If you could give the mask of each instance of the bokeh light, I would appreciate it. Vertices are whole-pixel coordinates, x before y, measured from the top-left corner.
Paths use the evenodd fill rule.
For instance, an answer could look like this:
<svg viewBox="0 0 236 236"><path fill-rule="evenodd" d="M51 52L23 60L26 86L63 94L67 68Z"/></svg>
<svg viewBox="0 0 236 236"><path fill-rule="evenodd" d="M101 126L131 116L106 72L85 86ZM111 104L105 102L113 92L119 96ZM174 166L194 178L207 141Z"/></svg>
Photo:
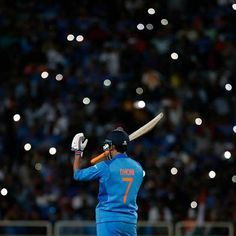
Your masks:
<svg viewBox="0 0 236 236"><path fill-rule="evenodd" d="M228 83L225 85L225 89L228 91L231 91L232 89L232 85Z"/></svg>
<svg viewBox="0 0 236 236"><path fill-rule="evenodd" d="M136 93L139 95L143 94L143 88L139 87L137 88L136 89Z"/></svg>
<svg viewBox="0 0 236 236"><path fill-rule="evenodd" d="M176 175L178 173L178 169L176 167L172 167L171 169L171 173L172 175Z"/></svg>
<svg viewBox="0 0 236 236"><path fill-rule="evenodd" d="M209 177L213 179L214 178L216 177L216 172L212 170L212 171L209 172Z"/></svg>
<svg viewBox="0 0 236 236"><path fill-rule="evenodd" d="M8 190L6 188L2 188L1 190L1 194L2 196L6 196L8 194Z"/></svg>
<svg viewBox="0 0 236 236"><path fill-rule="evenodd" d="M47 71L45 71L41 73L41 78L45 79L48 78L49 74Z"/></svg>
<svg viewBox="0 0 236 236"><path fill-rule="evenodd" d="M57 151L55 147L51 147L49 150L49 154L51 155L55 155Z"/></svg>
<svg viewBox="0 0 236 236"><path fill-rule="evenodd" d="M31 149L31 144L30 143L26 143L24 146L24 150L26 151L30 151Z"/></svg>
<svg viewBox="0 0 236 236"><path fill-rule="evenodd" d="M149 30L153 30L154 26L150 23L146 25L146 28Z"/></svg>
<svg viewBox="0 0 236 236"><path fill-rule="evenodd" d="M235 183L236 183L236 175L233 175L232 178L232 182Z"/></svg>
<svg viewBox="0 0 236 236"><path fill-rule="evenodd" d="M148 10L148 14L153 15L155 14L155 9L153 8L149 8Z"/></svg>
<svg viewBox="0 0 236 236"><path fill-rule="evenodd" d="M193 209L197 207L198 205L196 201L192 201L190 205L192 207L190 208L194 208Z"/></svg>
<svg viewBox="0 0 236 236"><path fill-rule="evenodd" d="M168 25L168 20L166 19L162 19L161 22L161 24L165 26L166 25Z"/></svg>
<svg viewBox="0 0 236 236"><path fill-rule="evenodd" d="M140 22L137 26L138 31L139 30L143 30L144 29L144 25L141 23Z"/></svg>
<svg viewBox="0 0 236 236"><path fill-rule="evenodd" d="M171 53L171 57L173 60L177 60L178 58L178 54L176 52L172 52L174 53Z"/></svg>
<svg viewBox="0 0 236 236"><path fill-rule="evenodd" d="M76 38L76 41L81 42L85 39L84 38L82 35L78 35Z"/></svg>
<svg viewBox="0 0 236 236"><path fill-rule="evenodd" d="M57 81L61 81L63 79L63 75L61 74L57 74L55 78Z"/></svg>
<svg viewBox="0 0 236 236"><path fill-rule="evenodd" d="M199 126L202 124L202 119L200 118L196 118L195 120L195 124Z"/></svg>
<svg viewBox="0 0 236 236"><path fill-rule="evenodd" d="M73 34L69 34L67 37L68 42L69 41L73 41L75 37Z"/></svg>
<svg viewBox="0 0 236 236"><path fill-rule="evenodd" d="M109 87L111 84L111 80L109 79L105 79L103 83L105 85L103 86Z"/></svg>
<svg viewBox="0 0 236 236"><path fill-rule="evenodd" d="M236 133L236 126L233 126L233 132Z"/></svg>
<svg viewBox="0 0 236 236"><path fill-rule="evenodd" d="M35 165L35 169L38 171L40 171L42 168L42 164L40 163L36 163Z"/></svg>
<svg viewBox="0 0 236 236"><path fill-rule="evenodd" d="M15 114L13 117L13 120L16 122L20 121L21 117L19 114Z"/></svg>
<svg viewBox="0 0 236 236"><path fill-rule="evenodd" d="M83 104L88 105L90 102L90 98L86 97L84 98L83 99Z"/></svg>
<svg viewBox="0 0 236 236"><path fill-rule="evenodd" d="M137 109L143 109L146 105L146 104L143 100L139 100L139 101L134 102L134 107Z"/></svg>
<svg viewBox="0 0 236 236"><path fill-rule="evenodd" d="M236 3L232 4L233 11L234 10L236 10Z"/></svg>
<svg viewBox="0 0 236 236"><path fill-rule="evenodd" d="M225 151L224 154L225 159L230 159L231 157L231 152L229 151Z"/></svg>

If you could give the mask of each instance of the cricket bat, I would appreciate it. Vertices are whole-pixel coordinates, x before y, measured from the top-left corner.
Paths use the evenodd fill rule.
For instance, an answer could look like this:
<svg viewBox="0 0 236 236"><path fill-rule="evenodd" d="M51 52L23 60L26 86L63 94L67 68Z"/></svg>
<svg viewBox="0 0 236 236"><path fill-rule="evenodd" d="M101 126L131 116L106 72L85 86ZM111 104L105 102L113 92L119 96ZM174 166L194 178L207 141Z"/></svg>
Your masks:
<svg viewBox="0 0 236 236"><path fill-rule="evenodd" d="M161 120L164 115L163 112L161 112L150 121L146 124L141 127L137 130L130 134L129 137L130 141L132 141L138 138L146 133L155 127L156 124ZM106 151L101 154L91 159L91 164L95 164L100 161L102 160L108 155L109 151Z"/></svg>

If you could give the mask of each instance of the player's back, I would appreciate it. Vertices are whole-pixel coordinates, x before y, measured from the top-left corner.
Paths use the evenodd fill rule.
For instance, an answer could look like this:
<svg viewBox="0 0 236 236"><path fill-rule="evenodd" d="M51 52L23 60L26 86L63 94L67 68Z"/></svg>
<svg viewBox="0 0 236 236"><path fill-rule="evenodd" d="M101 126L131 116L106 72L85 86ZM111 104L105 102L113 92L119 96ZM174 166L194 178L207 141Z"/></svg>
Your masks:
<svg viewBox="0 0 236 236"><path fill-rule="evenodd" d="M137 222L137 208L136 200L139 189L143 179L143 170L139 163L128 157L124 154L119 154L110 161L105 162L106 166L107 164L106 172L104 172L104 176L100 178L100 182L99 203L96 209L96 214L97 222L116 221L121 221L133 223Z"/></svg>

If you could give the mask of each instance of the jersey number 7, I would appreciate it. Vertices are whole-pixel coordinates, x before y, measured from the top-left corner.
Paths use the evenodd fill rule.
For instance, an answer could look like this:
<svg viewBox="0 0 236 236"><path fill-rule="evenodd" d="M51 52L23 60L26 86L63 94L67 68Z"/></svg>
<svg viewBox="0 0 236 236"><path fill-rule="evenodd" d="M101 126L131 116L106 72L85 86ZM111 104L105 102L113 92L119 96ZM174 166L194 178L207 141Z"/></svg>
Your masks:
<svg viewBox="0 0 236 236"><path fill-rule="evenodd" d="M126 204L128 194L133 181L133 178L122 178L122 181L127 182L128 182L128 185L125 192L123 200L124 204Z"/></svg>

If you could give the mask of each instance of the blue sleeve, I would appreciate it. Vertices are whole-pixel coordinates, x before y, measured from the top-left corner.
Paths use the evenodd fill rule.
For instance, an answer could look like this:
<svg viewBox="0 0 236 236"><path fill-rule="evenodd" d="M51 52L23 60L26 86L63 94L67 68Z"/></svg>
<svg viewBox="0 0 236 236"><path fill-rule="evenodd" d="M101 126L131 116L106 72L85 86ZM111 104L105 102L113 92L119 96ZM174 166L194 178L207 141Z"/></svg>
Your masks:
<svg viewBox="0 0 236 236"><path fill-rule="evenodd" d="M103 162L101 162L93 166L83 169L79 169L74 172L74 179L80 181L84 181L93 180L99 178L100 178L108 171L107 169L107 165Z"/></svg>

